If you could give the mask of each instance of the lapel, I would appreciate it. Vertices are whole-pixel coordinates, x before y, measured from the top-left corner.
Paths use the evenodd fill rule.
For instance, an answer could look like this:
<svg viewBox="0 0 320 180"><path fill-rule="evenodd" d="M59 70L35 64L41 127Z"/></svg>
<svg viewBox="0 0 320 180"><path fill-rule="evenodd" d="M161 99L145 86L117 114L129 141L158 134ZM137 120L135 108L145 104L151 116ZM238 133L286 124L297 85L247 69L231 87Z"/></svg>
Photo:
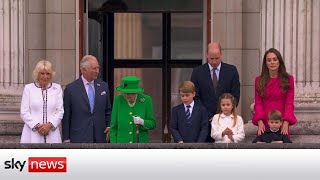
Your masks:
<svg viewBox="0 0 320 180"><path fill-rule="evenodd" d="M76 82L76 83L78 86L81 96L86 103L89 109L90 112L90 106L88 96L82 80L80 77Z"/></svg>
<svg viewBox="0 0 320 180"><path fill-rule="evenodd" d="M221 86L220 82L224 82L223 81L225 78L224 64L222 61L221 64L219 75L218 85L218 89L220 85Z"/></svg>
<svg viewBox="0 0 320 180"><path fill-rule="evenodd" d="M94 82L95 94L94 108L93 112L94 111L95 111L96 108L95 107L97 107L97 102L99 98L101 91L101 85L99 81L95 80Z"/></svg>
<svg viewBox="0 0 320 180"><path fill-rule="evenodd" d="M193 121L197 121L198 113L200 112L199 108L196 103L197 102L195 102L193 107L191 116L190 120L190 124L191 126Z"/></svg>
<svg viewBox="0 0 320 180"><path fill-rule="evenodd" d="M182 103L179 108L179 117L182 117L183 122L187 124L186 121L187 123L186 119L187 119L185 110L184 105L183 103Z"/></svg>
<svg viewBox="0 0 320 180"><path fill-rule="evenodd" d="M191 126L192 125L192 121L195 116L194 116L195 114L193 113L196 113L195 106L196 108L195 104L192 110L190 119L188 120L186 115L186 111L183 103L182 102L181 107L179 110L180 117L183 117L183 119L182 119L184 124L187 126Z"/></svg>
<svg viewBox="0 0 320 180"><path fill-rule="evenodd" d="M206 73L204 77L204 78L208 78L204 81L209 82L211 83L209 83L210 91L210 92L214 92L215 94L215 91L213 85L212 77L210 71L209 65L210 64L206 63L206 68L205 66L206 70L205 73ZM218 88L219 86L219 80L218 82Z"/></svg>

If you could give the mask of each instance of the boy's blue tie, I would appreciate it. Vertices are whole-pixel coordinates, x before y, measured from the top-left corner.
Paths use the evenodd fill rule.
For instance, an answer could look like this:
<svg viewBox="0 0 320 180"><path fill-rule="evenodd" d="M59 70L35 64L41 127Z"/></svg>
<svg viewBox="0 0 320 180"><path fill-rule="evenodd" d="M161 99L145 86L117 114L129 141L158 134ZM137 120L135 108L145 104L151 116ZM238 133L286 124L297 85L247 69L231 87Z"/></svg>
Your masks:
<svg viewBox="0 0 320 180"><path fill-rule="evenodd" d="M187 119L190 119L191 115L190 108L192 106L188 105L186 106L187 108L186 115Z"/></svg>
<svg viewBox="0 0 320 180"><path fill-rule="evenodd" d="M88 96L90 107L91 113L93 113L94 105L94 91L92 87L91 83L88 82L87 85L88 83Z"/></svg>

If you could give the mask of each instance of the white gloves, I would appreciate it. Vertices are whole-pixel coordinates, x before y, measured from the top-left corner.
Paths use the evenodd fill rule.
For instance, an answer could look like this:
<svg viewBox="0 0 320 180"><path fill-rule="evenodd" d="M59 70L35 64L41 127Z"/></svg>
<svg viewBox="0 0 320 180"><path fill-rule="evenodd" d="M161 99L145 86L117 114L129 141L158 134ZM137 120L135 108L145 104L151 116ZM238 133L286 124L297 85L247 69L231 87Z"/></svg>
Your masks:
<svg viewBox="0 0 320 180"><path fill-rule="evenodd" d="M144 120L138 116L133 116L134 123L137 124L142 125L143 127L144 123Z"/></svg>

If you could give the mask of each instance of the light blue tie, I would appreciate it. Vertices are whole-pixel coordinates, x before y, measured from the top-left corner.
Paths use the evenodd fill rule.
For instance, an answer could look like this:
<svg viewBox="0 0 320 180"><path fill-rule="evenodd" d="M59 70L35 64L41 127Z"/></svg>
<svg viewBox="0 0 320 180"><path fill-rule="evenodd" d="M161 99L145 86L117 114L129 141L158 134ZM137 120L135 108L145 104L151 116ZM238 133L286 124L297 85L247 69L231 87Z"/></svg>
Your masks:
<svg viewBox="0 0 320 180"><path fill-rule="evenodd" d="M91 113L93 113L94 105L94 91L92 86L91 83L88 82L87 85L88 83L88 96L90 107Z"/></svg>

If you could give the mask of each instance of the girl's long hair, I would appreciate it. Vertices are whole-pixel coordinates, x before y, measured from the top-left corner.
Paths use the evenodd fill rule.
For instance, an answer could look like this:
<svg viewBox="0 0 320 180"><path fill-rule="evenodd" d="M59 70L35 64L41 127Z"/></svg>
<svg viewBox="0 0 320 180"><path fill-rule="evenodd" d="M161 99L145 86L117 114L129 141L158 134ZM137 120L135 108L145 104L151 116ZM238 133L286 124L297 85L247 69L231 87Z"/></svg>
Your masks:
<svg viewBox="0 0 320 180"><path fill-rule="evenodd" d="M223 99L230 99L233 107L232 110L232 112L231 112L233 115L234 116L233 121L233 126L234 128L237 122L237 118L236 105L236 100L232 94L228 93L225 93L221 95L219 99L219 105L217 109L217 114L219 114L218 123L219 123L220 116L222 112L221 105L222 98Z"/></svg>
<svg viewBox="0 0 320 180"><path fill-rule="evenodd" d="M264 96L265 94L266 86L270 79L269 69L268 68L266 62L266 56L270 53L274 53L276 56L279 62L278 75L280 77L282 90L283 93L287 91L289 86L289 83L288 83L290 75L287 73L285 65L282 57L280 53L277 49L271 48L265 52L263 59L262 69L261 74L259 78L258 85L258 92L260 96Z"/></svg>

